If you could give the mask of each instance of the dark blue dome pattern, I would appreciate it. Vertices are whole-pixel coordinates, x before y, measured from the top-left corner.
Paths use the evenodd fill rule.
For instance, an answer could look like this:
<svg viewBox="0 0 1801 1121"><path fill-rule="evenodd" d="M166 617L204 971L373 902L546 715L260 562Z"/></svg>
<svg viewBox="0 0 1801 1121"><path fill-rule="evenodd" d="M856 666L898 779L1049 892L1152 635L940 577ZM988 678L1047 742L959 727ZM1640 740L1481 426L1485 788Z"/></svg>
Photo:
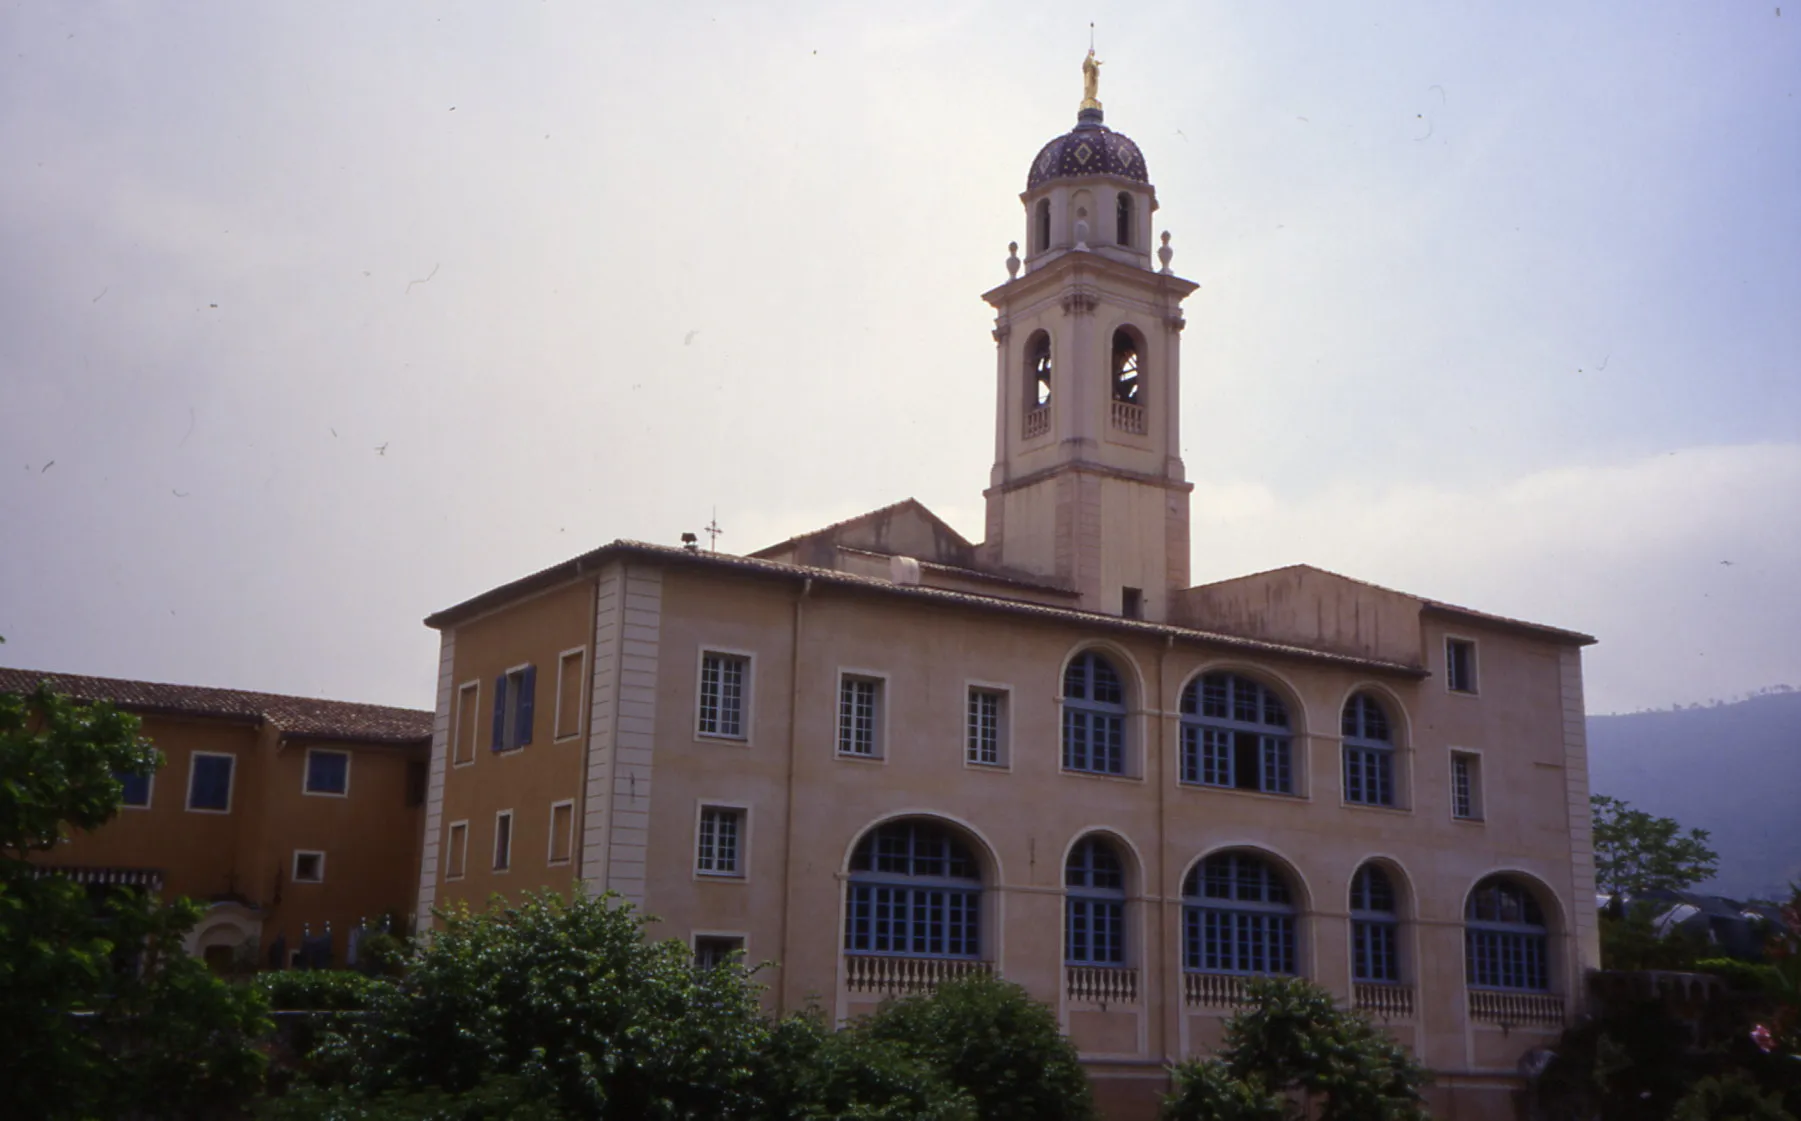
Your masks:
<svg viewBox="0 0 1801 1121"><path fill-rule="evenodd" d="M1148 184L1148 173L1142 153L1132 139L1103 126L1099 110L1087 109L1079 113L1079 123L1072 131L1049 142L1041 149L1029 172L1027 189L1031 190L1052 179L1108 175Z"/></svg>

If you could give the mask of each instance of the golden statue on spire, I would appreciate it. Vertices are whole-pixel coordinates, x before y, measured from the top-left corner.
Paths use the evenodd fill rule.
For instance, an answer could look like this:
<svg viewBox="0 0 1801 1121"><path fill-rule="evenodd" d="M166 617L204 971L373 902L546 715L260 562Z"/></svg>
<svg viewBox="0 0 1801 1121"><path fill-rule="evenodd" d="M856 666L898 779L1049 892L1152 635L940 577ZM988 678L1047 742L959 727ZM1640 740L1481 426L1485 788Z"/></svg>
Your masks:
<svg viewBox="0 0 1801 1121"><path fill-rule="evenodd" d="M1102 109L1101 103L1097 98L1098 89L1099 69L1102 64L1091 47L1082 65L1084 80L1084 96L1080 109Z"/></svg>

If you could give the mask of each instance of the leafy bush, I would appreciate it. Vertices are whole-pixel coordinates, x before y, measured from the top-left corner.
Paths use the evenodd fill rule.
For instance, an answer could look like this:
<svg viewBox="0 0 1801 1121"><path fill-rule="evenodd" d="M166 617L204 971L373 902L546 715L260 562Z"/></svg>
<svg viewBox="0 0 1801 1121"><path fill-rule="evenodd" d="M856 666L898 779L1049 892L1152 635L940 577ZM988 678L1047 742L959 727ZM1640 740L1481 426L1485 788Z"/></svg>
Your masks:
<svg viewBox="0 0 1801 1121"><path fill-rule="evenodd" d="M776 1024L764 1052L766 1082L760 1093L764 1117L805 1121L829 1121L842 1118L860 1121L976 1121L975 1105L968 1095L945 1079L929 1062L900 1045L878 1040L861 1030L831 1031L816 1008L803 1015L789 1017Z"/></svg>
<svg viewBox="0 0 1801 1121"><path fill-rule="evenodd" d="M1777 968L1768 964L1748 962L1731 958L1707 958L1696 961L1692 968L1696 971L1720 977L1731 989L1742 992L1770 992L1778 980Z"/></svg>
<svg viewBox="0 0 1801 1121"><path fill-rule="evenodd" d="M304 1087L288 1095L267 1101L257 1115L260 1121L563 1121L567 1116L519 1078L495 1075L463 1094L451 1094L435 1089L391 1091L370 1099L345 1088Z"/></svg>
<svg viewBox="0 0 1801 1121"><path fill-rule="evenodd" d="M1162 1116L1170 1121L1286 1121L1288 1110L1285 1098L1266 1089L1259 1078L1240 1079L1233 1077L1220 1062L1191 1060L1177 1065L1172 1071L1175 1084L1173 1093L1164 1099Z"/></svg>
<svg viewBox="0 0 1801 1121"><path fill-rule="evenodd" d="M967 1094L982 1121L1086 1121L1095 1116L1090 1086L1072 1045L1059 1029L1055 1016L1017 985L980 974L943 984L931 996L915 996L885 1004L855 1030L876 1041L900 1045L928 1062L944 1079Z"/></svg>
<svg viewBox="0 0 1801 1121"><path fill-rule="evenodd" d="M1783 1108L1780 1095L1763 1093L1754 1081L1740 1071L1726 1076L1705 1078L1697 1082L1676 1106L1671 1121L1795 1121L1794 1115Z"/></svg>
<svg viewBox="0 0 1801 1121"><path fill-rule="evenodd" d="M258 974L254 985L263 995L272 1009L284 1011L364 1011L371 1007L378 994L392 987L392 983L349 970L288 970Z"/></svg>

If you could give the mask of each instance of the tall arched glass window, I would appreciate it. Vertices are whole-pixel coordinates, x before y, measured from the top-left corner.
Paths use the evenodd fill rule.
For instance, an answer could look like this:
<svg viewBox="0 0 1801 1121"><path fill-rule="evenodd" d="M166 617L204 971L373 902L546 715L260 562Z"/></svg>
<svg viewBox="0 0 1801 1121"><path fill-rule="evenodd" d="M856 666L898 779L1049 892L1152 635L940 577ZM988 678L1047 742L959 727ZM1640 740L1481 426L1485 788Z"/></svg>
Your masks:
<svg viewBox="0 0 1801 1121"><path fill-rule="evenodd" d="M1366 863L1356 872L1351 885L1350 899L1353 939L1353 976L1356 981L1399 982L1400 978L1396 897L1391 880L1382 867Z"/></svg>
<svg viewBox="0 0 1801 1121"><path fill-rule="evenodd" d="M1285 704L1274 692L1251 678L1216 671L1189 682L1181 697L1181 782L1289 794L1294 792L1290 723Z"/></svg>
<svg viewBox="0 0 1801 1121"><path fill-rule="evenodd" d="M1350 699L1343 710L1341 725L1343 741L1344 793L1346 802L1390 806L1395 805L1394 742L1387 714L1377 700L1361 692Z"/></svg>
<svg viewBox="0 0 1801 1121"><path fill-rule="evenodd" d="M1049 199L1040 199L1035 207L1033 227L1034 235L1033 251L1041 252L1049 248L1050 244L1051 213Z"/></svg>
<svg viewBox="0 0 1801 1121"><path fill-rule="evenodd" d="M1116 212L1116 244L1127 247L1131 246L1133 241L1131 232L1133 213L1133 200L1127 192L1120 192L1117 197Z"/></svg>
<svg viewBox="0 0 1801 1121"><path fill-rule="evenodd" d="M1120 678L1110 663L1100 654L1090 651L1071 659L1065 671L1062 721L1063 765L1066 770L1108 774L1125 774L1125 729L1126 709L1124 691Z"/></svg>
<svg viewBox="0 0 1801 1121"><path fill-rule="evenodd" d="M844 949L851 953L976 959L980 954L981 869L966 843L948 829L934 822L914 819L883 824L868 831L852 853Z"/></svg>
<svg viewBox="0 0 1801 1121"><path fill-rule="evenodd" d="M1073 847L1066 862L1065 874L1066 896L1066 959L1070 964L1121 965L1125 964L1125 883L1123 866L1113 846L1101 838L1085 837Z"/></svg>
<svg viewBox="0 0 1801 1121"><path fill-rule="evenodd" d="M1549 990L1548 932L1543 913L1532 892L1523 884L1504 876L1492 876L1480 882L1471 894L1466 907L1466 973L1469 986L1480 988L1534 991Z"/></svg>
<svg viewBox="0 0 1801 1121"><path fill-rule="evenodd" d="M1123 328L1115 331L1112 343L1112 396L1115 401L1137 404L1143 404L1140 347L1134 335Z"/></svg>
<svg viewBox="0 0 1801 1121"><path fill-rule="evenodd" d="M1184 884L1184 966L1188 971L1248 974L1292 974L1296 972L1296 918L1291 891L1281 874L1268 861L1250 853L1230 852L1212 855L1191 870Z"/></svg>
<svg viewBox="0 0 1801 1121"><path fill-rule="evenodd" d="M1048 407L1051 401L1052 387L1052 362L1051 341L1048 333L1039 330L1030 339L1026 347L1025 371L1028 396L1026 404L1028 409Z"/></svg>

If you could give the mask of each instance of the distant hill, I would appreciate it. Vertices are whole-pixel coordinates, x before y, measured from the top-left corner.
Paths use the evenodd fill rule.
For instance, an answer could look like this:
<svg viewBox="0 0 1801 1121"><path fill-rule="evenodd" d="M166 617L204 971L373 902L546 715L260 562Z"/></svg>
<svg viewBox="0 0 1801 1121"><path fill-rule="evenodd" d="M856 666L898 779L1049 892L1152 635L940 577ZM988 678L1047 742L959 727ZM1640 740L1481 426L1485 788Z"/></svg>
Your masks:
<svg viewBox="0 0 1801 1121"><path fill-rule="evenodd" d="M1706 707L1587 717L1592 791L1622 799L1640 809L1711 831L1711 843L1721 856L1720 873L1705 889L1734 897L1787 898L1787 883L1801 879L1801 692L1784 691Z"/></svg>

